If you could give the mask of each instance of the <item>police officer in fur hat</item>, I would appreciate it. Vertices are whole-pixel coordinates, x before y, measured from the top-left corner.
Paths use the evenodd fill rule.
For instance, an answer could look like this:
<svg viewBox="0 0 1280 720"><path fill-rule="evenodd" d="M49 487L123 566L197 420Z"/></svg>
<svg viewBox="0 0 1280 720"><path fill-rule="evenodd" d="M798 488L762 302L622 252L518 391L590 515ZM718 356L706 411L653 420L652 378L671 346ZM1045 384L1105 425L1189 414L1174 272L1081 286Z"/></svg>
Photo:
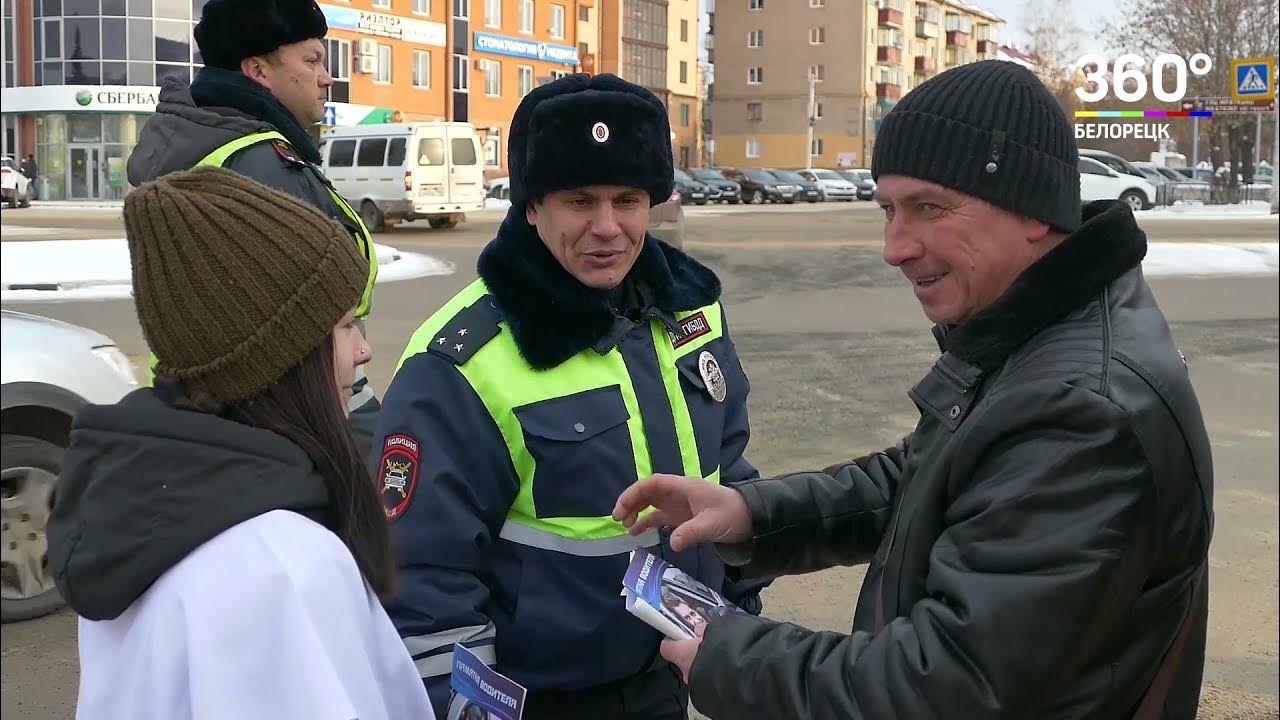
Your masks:
<svg viewBox="0 0 1280 720"><path fill-rule="evenodd" d="M171 172L209 165L225 167L303 200L344 226L371 267L358 310L361 327L370 310L377 265L369 232L356 211L335 192L318 167L321 157L309 130L322 119L331 80L324 41L328 23L315 0L209 0L193 33L204 64L189 87L185 79L168 79L163 83L156 113L145 123L127 167L130 184L137 186ZM376 423L379 405L361 370L349 404L353 431L359 444L367 451Z"/></svg>
<svg viewBox="0 0 1280 720"><path fill-rule="evenodd" d="M754 613L760 611L760 582L742 583L727 572L708 542L675 553L659 530L633 539L609 514L618 492L651 473L685 473L710 483L733 484L758 476L744 455L748 439L747 381L726 328L716 274L682 252L646 234L650 208L673 190L673 169L666 109L652 92L613 76L576 74L535 89L524 99L513 117L509 154L513 207L478 261L478 278L426 321L411 339L388 393L377 437L381 456L377 474L398 555L400 592L389 610L441 714L448 698L452 648L459 641L531 691L524 718L685 719L688 695L678 674L658 653L661 634L627 612L620 590L631 550L647 547Z"/></svg>

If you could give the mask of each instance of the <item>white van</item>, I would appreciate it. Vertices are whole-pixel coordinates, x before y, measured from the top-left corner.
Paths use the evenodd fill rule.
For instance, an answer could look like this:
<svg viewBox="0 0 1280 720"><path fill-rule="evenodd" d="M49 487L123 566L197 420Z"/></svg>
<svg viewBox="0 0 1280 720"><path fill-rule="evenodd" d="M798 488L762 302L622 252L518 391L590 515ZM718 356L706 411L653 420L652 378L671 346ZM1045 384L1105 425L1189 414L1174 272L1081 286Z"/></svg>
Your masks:
<svg viewBox="0 0 1280 720"><path fill-rule="evenodd" d="M370 232L379 232L399 222L426 218L432 228L452 228L470 212L483 210L485 197L483 156L478 136L472 124L461 122L423 122L415 123L374 124L334 128L325 132L321 142L322 168L338 192L359 211Z"/></svg>

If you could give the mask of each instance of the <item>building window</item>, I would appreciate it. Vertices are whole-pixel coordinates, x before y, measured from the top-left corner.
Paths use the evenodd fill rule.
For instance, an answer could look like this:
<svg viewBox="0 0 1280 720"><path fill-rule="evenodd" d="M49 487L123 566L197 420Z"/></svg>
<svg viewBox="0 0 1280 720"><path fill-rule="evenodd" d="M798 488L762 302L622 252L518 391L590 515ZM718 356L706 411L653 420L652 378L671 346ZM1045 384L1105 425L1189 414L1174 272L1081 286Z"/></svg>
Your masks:
<svg viewBox="0 0 1280 720"><path fill-rule="evenodd" d="M826 5L826 0L809 0L809 8L824 8Z"/></svg>
<svg viewBox="0 0 1280 720"><path fill-rule="evenodd" d="M502 0L486 0L485 5L485 26L496 28L501 27L502 5Z"/></svg>
<svg viewBox="0 0 1280 720"><path fill-rule="evenodd" d="M764 30L760 29L749 31L748 35L747 44L749 48L758 48L763 46L764 36Z"/></svg>
<svg viewBox="0 0 1280 720"><path fill-rule="evenodd" d="M917 19L936 24L940 21L940 11L938 7L919 2L916 3Z"/></svg>
<svg viewBox="0 0 1280 720"><path fill-rule="evenodd" d="M569 74L567 71L557 70L550 71L550 76L552 81L560 79L567 76Z"/></svg>
<svg viewBox="0 0 1280 720"><path fill-rule="evenodd" d="M746 157L751 158L759 158L761 151L761 145L759 140L749 139L746 142Z"/></svg>
<svg viewBox="0 0 1280 720"><path fill-rule="evenodd" d="M453 17L460 19L469 19L470 0L454 0L453 7Z"/></svg>
<svg viewBox="0 0 1280 720"><path fill-rule="evenodd" d="M423 88L429 88L431 85L431 56L429 51L413 51L413 83L414 87Z"/></svg>
<svg viewBox="0 0 1280 720"><path fill-rule="evenodd" d="M679 66L679 83L688 83L688 65L687 61L680 61Z"/></svg>
<svg viewBox="0 0 1280 720"><path fill-rule="evenodd" d="M945 29L948 31L957 31L967 34L971 34L972 24L972 20L967 16L954 13L947 13Z"/></svg>
<svg viewBox="0 0 1280 720"><path fill-rule="evenodd" d="M817 64L809 66L809 77L813 79L816 82L823 82L825 79L825 66L821 64Z"/></svg>
<svg viewBox="0 0 1280 720"><path fill-rule="evenodd" d="M430 15L431 11L430 0L413 0L413 11L415 14Z"/></svg>
<svg viewBox="0 0 1280 720"><path fill-rule="evenodd" d="M328 91L329 100L333 102L350 102L350 41L329 38L324 41L326 45L328 70L333 82Z"/></svg>
<svg viewBox="0 0 1280 720"><path fill-rule="evenodd" d="M747 80L748 84L755 85L763 83L763 67L752 67L748 69L748 78Z"/></svg>
<svg viewBox="0 0 1280 720"><path fill-rule="evenodd" d="M391 8L391 0L373 0L372 7L379 8Z"/></svg>
<svg viewBox="0 0 1280 720"><path fill-rule="evenodd" d="M683 18L680 22L680 42L688 42L688 21Z"/></svg>
<svg viewBox="0 0 1280 720"><path fill-rule="evenodd" d="M521 33L532 34L534 29L534 0L520 0L519 11L519 30Z"/></svg>
<svg viewBox="0 0 1280 720"><path fill-rule="evenodd" d="M551 7L551 21L550 34L552 38L561 39L565 38L565 9L563 5L553 4Z"/></svg>
<svg viewBox="0 0 1280 720"><path fill-rule="evenodd" d="M809 44L814 45L819 45L825 43L825 27L811 27L809 30Z"/></svg>
<svg viewBox="0 0 1280 720"><path fill-rule="evenodd" d="M762 120L762 102L750 102L746 104L747 112L747 119L750 121L758 121Z"/></svg>
<svg viewBox="0 0 1280 720"><path fill-rule="evenodd" d="M667 87L667 77L668 61L666 48L656 47L625 39L625 34L622 46L623 69L622 76L641 86L660 89ZM665 6L662 7L665 23Z"/></svg>
<svg viewBox="0 0 1280 720"><path fill-rule="evenodd" d="M484 153L486 168L500 168L501 140L500 135L490 132L485 139L484 146Z"/></svg>
<svg viewBox="0 0 1280 720"><path fill-rule="evenodd" d="M381 84L388 84L392 82L392 50L391 46L378 44L377 49L377 54L378 62L374 82Z"/></svg>
<svg viewBox="0 0 1280 720"><path fill-rule="evenodd" d="M534 69L530 66L518 66L518 78L519 94L521 98L527 95L534 88Z"/></svg>
<svg viewBox="0 0 1280 720"><path fill-rule="evenodd" d="M589 7L585 6L579 6L579 20L583 22L587 22L590 20L590 16Z"/></svg>
<svg viewBox="0 0 1280 720"><path fill-rule="evenodd" d="M469 90L469 58L465 55L453 55L453 77L452 84L454 90L465 91Z"/></svg>
<svg viewBox="0 0 1280 720"><path fill-rule="evenodd" d="M810 156L819 156L823 154L823 140L820 138L816 138L812 140L810 147Z"/></svg>
<svg viewBox="0 0 1280 720"><path fill-rule="evenodd" d="M824 110L823 103L819 102L816 102L815 105L814 115L815 119L820 119L824 117Z"/></svg>
<svg viewBox="0 0 1280 720"><path fill-rule="evenodd" d="M493 60L486 60L483 68L485 76L485 89L486 95L495 97L501 95L501 62Z"/></svg>
<svg viewBox="0 0 1280 720"><path fill-rule="evenodd" d="M754 11L764 10L764 0L749 0L749 10Z"/></svg>
<svg viewBox="0 0 1280 720"><path fill-rule="evenodd" d="M688 103L681 103L679 110L679 118L680 126L685 127L690 127L690 107Z"/></svg>

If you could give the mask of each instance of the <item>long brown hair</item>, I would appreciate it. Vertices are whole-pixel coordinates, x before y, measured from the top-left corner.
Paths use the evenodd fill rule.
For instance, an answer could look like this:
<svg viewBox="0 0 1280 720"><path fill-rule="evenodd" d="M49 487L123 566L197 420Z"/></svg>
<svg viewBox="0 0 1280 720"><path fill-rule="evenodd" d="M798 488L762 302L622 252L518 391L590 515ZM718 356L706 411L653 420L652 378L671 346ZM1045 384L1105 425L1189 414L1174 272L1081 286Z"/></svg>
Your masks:
<svg viewBox="0 0 1280 720"><path fill-rule="evenodd" d="M233 405L223 405L209 396L185 394L182 405L274 432L292 441L306 453L325 482L330 498L333 530L349 549L366 581L380 597L390 597L394 589L394 565L385 513L364 461L351 434L349 421L342 409L347 399L341 397L335 384L334 341L331 333L327 338L267 389Z"/></svg>

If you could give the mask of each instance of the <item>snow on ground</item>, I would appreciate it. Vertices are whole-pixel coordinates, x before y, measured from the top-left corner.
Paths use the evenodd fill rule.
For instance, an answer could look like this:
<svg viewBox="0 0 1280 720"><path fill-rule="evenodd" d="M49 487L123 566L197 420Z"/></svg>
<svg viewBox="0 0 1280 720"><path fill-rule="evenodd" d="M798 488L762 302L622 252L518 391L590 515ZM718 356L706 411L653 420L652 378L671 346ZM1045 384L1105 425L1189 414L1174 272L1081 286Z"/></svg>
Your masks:
<svg viewBox="0 0 1280 720"><path fill-rule="evenodd" d="M1142 266L1146 276L1170 275L1255 275L1276 274L1280 265L1280 245L1273 243L1151 243Z"/></svg>
<svg viewBox="0 0 1280 720"><path fill-rule="evenodd" d="M107 240L62 240L0 243L0 300L7 302L35 302L120 299L131 297L131 269L126 241L122 239ZM378 282L390 282L425 276L452 274L454 265L427 255L404 252L392 247L378 244L375 248L379 265Z"/></svg>

